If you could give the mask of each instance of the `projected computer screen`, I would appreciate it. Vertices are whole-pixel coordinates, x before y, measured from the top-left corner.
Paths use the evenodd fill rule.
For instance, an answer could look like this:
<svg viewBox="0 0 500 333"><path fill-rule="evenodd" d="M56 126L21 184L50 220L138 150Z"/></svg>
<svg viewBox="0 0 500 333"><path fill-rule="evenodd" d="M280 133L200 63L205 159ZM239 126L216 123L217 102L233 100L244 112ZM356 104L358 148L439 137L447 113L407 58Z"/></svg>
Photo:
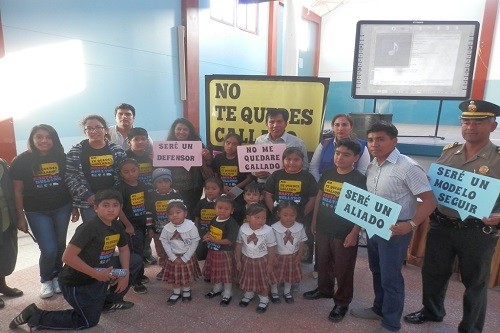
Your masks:
<svg viewBox="0 0 500 333"><path fill-rule="evenodd" d="M479 23L472 21L359 21L357 25L353 67L352 98L378 98L437 99L467 99L470 95L476 51L479 27Z"/></svg>

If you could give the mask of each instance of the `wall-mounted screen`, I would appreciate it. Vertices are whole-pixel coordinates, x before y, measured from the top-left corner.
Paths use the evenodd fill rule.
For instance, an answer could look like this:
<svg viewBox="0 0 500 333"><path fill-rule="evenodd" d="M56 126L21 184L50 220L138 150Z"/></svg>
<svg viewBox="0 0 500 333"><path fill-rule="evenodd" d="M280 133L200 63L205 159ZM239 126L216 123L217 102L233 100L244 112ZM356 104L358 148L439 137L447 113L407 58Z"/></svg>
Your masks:
<svg viewBox="0 0 500 333"><path fill-rule="evenodd" d="M359 21L357 25L355 49L353 67L352 98L429 99L466 99L470 96L479 28L479 23L474 21Z"/></svg>

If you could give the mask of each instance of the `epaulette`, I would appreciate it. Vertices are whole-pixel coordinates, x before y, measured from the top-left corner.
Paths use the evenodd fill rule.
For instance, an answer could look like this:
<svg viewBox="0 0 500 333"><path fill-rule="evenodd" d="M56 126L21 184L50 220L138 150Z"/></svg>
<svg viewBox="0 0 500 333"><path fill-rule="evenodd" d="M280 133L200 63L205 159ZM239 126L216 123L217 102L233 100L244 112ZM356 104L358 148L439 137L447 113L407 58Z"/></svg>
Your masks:
<svg viewBox="0 0 500 333"><path fill-rule="evenodd" d="M457 142L452 143L448 144L443 147L443 151L453 148L458 146L460 144Z"/></svg>

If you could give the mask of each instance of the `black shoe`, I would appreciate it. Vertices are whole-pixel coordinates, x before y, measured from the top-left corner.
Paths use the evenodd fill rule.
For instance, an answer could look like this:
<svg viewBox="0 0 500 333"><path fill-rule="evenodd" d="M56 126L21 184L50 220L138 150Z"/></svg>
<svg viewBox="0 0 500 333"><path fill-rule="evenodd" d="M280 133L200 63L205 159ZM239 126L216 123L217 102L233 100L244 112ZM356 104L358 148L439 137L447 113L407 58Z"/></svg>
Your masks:
<svg viewBox="0 0 500 333"><path fill-rule="evenodd" d="M141 276L139 280L140 280L140 284L146 284L150 282L150 280L147 276L143 275L144 276Z"/></svg>
<svg viewBox="0 0 500 333"><path fill-rule="evenodd" d="M409 314L405 316L404 317L405 322L412 324L420 324L424 323L428 321L437 322L442 322L442 319L435 318L428 315L422 310Z"/></svg>
<svg viewBox="0 0 500 333"><path fill-rule="evenodd" d="M336 304L330 313L328 319L333 322L337 323L341 321L345 316L348 310L348 307L337 306Z"/></svg>
<svg viewBox="0 0 500 333"><path fill-rule="evenodd" d="M304 298L310 300L314 300L322 298L332 298L332 296L323 294L319 290L319 288L316 288L316 289L306 292L303 295Z"/></svg>
<svg viewBox="0 0 500 333"><path fill-rule="evenodd" d="M191 295L191 291L182 291L182 302L190 302L192 299Z"/></svg>
<svg viewBox="0 0 500 333"><path fill-rule="evenodd" d="M4 301L2 301L4 300L0 298L0 309L4 307L5 305Z"/></svg>
<svg viewBox="0 0 500 333"><path fill-rule="evenodd" d="M220 302L220 306L221 306L225 307L229 305L232 299L232 297L223 297L221 301Z"/></svg>
<svg viewBox="0 0 500 333"><path fill-rule="evenodd" d="M181 298L181 294L173 293L172 293L170 297L167 300L167 304L169 305L173 305Z"/></svg>
<svg viewBox="0 0 500 333"><path fill-rule="evenodd" d="M28 323L29 319L39 310L36 305L33 303L28 306L18 315L10 322L9 327L10 329L14 329L21 325Z"/></svg>
<svg viewBox="0 0 500 333"><path fill-rule="evenodd" d="M144 294L148 292L147 287L140 283L135 285L134 285L132 289L133 289L133 292L139 294Z"/></svg>
<svg viewBox="0 0 500 333"><path fill-rule="evenodd" d="M259 313L265 313L267 309L269 303L264 303L260 302L256 309L256 312Z"/></svg>
<svg viewBox="0 0 500 333"><path fill-rule="evenodd" d="M269 297L272 303L281 303L281 301L279 295L276 293L269 293Z"/></svg>
<svg viewBox="0 0 500 333"><path fill-rule="evenodd" d="M252 300L253 299L246 298L248 297L243 297L239 303L239 306L244 308L247 307Z"/></svg>
<svg viewBox="0 0 500 333"><path fill-rule="evenodd" d="M154 256L150 255L146 257L144 257L144 263L147 265L153 265L157 263L157 259Z"/></svg>
<svg viewBox="0 0 500 333"><path fill-rule="evenodd" d="M212 289L211 291L206 294L205 293L205 298L210 299L222 294L222 292L221 291L217 292L214 292Z"/></svg>

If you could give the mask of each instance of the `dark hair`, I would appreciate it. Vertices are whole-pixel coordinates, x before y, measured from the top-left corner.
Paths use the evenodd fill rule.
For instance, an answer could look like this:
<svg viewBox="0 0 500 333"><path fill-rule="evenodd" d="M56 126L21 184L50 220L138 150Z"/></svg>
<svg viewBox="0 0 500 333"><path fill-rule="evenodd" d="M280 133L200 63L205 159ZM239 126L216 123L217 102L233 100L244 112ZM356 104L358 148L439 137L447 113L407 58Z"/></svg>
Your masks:
<svg viewBox="0 0 500 333"><path fill-rule="evenodd" d="M146 129L139 127L134 127L127 133L127 137L130 141L131 140L136 136L145 136L147 139L148 135Z"/></svg>
<svg viewBox="0 0 500 333"><path fill-rule="evenodd" d="M280 202L276 208L276 213L279 213L281 210L286 208L290 208L294 209L297 215L298 216L300 212L300 208L298 204L295 202L291 200L285 200Z"/></svg>
<svg viewBox="0 0 500 333"><path fill-rule="evenodd" d="M214 176L206 179L204 184L207 185L207 183L212 183L216 185L220 188L221 191L223 191L224 187L224 185L221 179L215 176Z"/></svg>
<svg viewBox="0 0 500 333"><path fill-rule="evenodd" d="M53 147L49 153L54 154L64 154L64 150L57 132L52 126L45 124L41 124L34 126L31 130L28 141L28 147L29 151L30 151L36 155L40 155L40 151L36 147L34 143L34 136L37 131L42 130L47 131L53 143Z"/></svg>
<svg viewBox="0 0 500 333"><path fill-rule="evenodd" d="M135 112L135 108L131 105L126 103L123 103L115 107L115 117L119 109L130 110L132 112L134 119L136 114Z"/></svg>
<svg viewBox="0 0 500 333"><path fill-rule="evenodd" d="M90 120L96 120L100 122L102 124L106 131L108 130L108 126L106 121L102 116L94 114L86 116L80 123L80 125L84 130L86 122Z"/></svg>
<svg viewBox="0 0 500 333"><path fill-rule="evenodd" d="M261 189L258 184L254 181L252 181L244 187L244 193L249 192L259 192L257 193L261 194Z"/></svg>
<svg viewBox="0 0 500 333"><path fill-rule="evenodd" d="M234 138L238 141L238 145L242 145L243 142L241 136L235 133L228 133L224 138L224 142L228 140L230 138Z"/></svg>
<svg viewBox="0 0 500 333"><path fill-rule="evenodd" d="M335 122L338 118L346 118L352 127L354 126L352 118L349 115L345 114L341 114L343 113L335 115L331 122L331 126L333 127Z"/></svg>
<svg viewBox="0 0 500 333"><path fill-rule="evenodd" d="M124 158L124 159L120 161L118 165L118 168L121 172L122 167L127 164L132 164L136 166L137 167L139 167L139 164L135 159L131 158Z"/></svg>
<svg viewBox="0 0 500 333"><path fill-rule="evenodd" d="M397 137L398 135L398 131L396 127L391 123L384 121L380 121L373 124L368 128L366 132L368 137L369 132L370 133L377 132L384 132L392 139Z"/></svg>
<svg viewBox="0 0 500 333"><path fill-rule="evenodd" d="M119 191L111 189L104 189L106 190L101 190L97 192L94 196L94 205L99 205L102 201L107 200L117 200L120 204L121 206L123 203L123 199L122 195Z"/></svg>
<svg viewBox="0 0 500 333"><path fill-rule="evenodd" d="M174 200L170 200L167 206L166 213L167 211L167 215L171 209L175 208L179 208L186 212L187 212L187 208L183 200L180 200L176 199Z"/></svg>
<svg viewBox="0 0 500 333"><path fill-rule="evenodd" d="M289 115L287 110L286 109L278 108L268 108L266 115L266 123L267 123L270 117L275 117L279 115L282 115L285 122L287 123L289 119Z"/></svg>
<svg viewBox="0 0 500 333"><path fill-rule="evenodd" d="M250 203L246 208L246 215L248 216L252 216L258 214L262 212L266 212L267 215L267 208L261 204L259 203Z"/></svg>
<svg viewBox="0 0 500 333"><path fill-rule="evenodd" d="M234 201L229 196L225 195L219 195L215 200L215 205L220 202L229 203L231 204L232 208L234 208Z"/></svg>
<svg viewBox="0 0 500 333"><path fill-rule="evenodd" d="M360 155L361 151L361 145L356 141L352 140L348 138L344 138L339 140L336 145L336 148L338 148L342 146L346 147L346 148L354 153L354 155Z"/></svg>
<svg viewBox="0 0 500 333"><path fill-rule="evenodd" d="M196 132L193 124L188 120L184 118L178 118L173 122L171 126L167 137L167 141L176 141L177 139L175 136L175 128L178 124L182 124L189 128L189 133L187 141L201 141L201 139L197 133Z"/></svg>
<svg viewBox="0 0 500 333"><path fill-rule="evenodd" d="M302 160L303 162L304 160L304 155L302 151L299 148L295 147L289 147L284 150L282 159L284 160L287 157L293 154L297 154Z"/></svg>

